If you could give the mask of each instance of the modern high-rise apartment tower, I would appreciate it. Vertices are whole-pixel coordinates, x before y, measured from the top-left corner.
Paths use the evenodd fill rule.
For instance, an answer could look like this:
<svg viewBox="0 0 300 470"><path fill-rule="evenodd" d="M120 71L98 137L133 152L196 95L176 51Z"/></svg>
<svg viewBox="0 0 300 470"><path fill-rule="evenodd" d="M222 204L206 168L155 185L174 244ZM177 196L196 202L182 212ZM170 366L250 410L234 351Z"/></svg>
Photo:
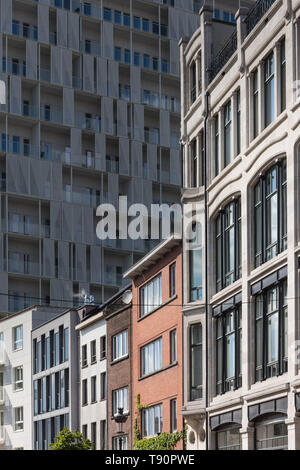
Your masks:
<svg viewBox="0 0 300 470"><path fill-rule="evenodd" d="M179 200L181 180L180 145L180 93L178 40L183 36L191 36L200 24L198 12L203 2L171 0L158 1L130 0L90 0L86 2L71 0L0 0L0 79L6 83L6 105L0 105L0 172L1 184L0 225L0 311L14 312L39 303L70 307L77 304L84 294L92 295L97 303L112 295L123 283L122 272L149 250L150 243L116 240L101 242L96 236L96 207L107 201L117 206L119 195L127 195L129 206L132 202L157 203L172 203Z"/></svg>

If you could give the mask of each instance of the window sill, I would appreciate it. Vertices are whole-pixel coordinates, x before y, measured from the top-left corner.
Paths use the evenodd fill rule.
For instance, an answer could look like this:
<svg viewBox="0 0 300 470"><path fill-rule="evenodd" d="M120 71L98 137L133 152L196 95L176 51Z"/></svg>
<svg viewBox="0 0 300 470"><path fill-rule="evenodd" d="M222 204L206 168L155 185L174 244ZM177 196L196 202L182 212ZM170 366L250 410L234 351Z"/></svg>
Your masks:
<svg viewBox="0 0 300 470"><path fill-rule="evenodd" d="M124 416L129 417L130 416L130 412L128 411L124 413ZM113 420L115 419L115 417L113 414L110 419Z"/></svg>
<svg viewBox="0 0 300 470"><path fill-rule="evenodd" d="M90 365L93 365L97 363L97 360L93 360L95 361L90 362Z"/></svg>
<svg viewBox="0 0 300 470"><path fill-rule="evenodd" d="M127 355L120 358L116 359L112 361L111 361L110 365L112 366L117 364L129 358L129 354L127 354Z"/></svg>
<svg viewBox="0 0 300 470"><path fill-rule="evenodd" d="M146 375L139 378L138 377L138 381L141 381L153 376L177 366L178 365L178 361L176 361L176 362L160 369L151 373Z"/></svg>
<svg viewBox="0 0 300 470"><path fill-rule="evenodd" d="M137 322L140 322L145 319L152 315L162 308L169 304L173 301L177 299L177 293L176 295L170 298L165 302L163 303L159 306L150 312L143 316L138 318Z"/></svg>

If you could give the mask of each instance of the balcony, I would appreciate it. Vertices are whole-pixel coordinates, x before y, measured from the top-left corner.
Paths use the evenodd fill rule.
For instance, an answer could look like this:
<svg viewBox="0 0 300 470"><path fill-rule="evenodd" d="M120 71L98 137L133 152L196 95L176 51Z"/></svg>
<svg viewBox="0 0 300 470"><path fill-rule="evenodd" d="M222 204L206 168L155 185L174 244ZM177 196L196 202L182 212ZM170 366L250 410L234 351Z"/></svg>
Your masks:
<svg viewBox="0 0 300 470"><path fill-rule="evenodd" d="M57 43L57 32L54 32L50 31L49 34L49 43L53 45L56 45Z"/></svg>
<svg viewBox="0 0 300 470"><path fill-rule="evenodd" d="M79 1L73 0L72 5L72 9L75 13L79 13L85 16L92 17L92 18L101 19L101 8L98 8L87 3L83 3Z"/></svg>
<svg viewBox="0 0 300 470"><path fill-rule="evenodd" d="M83 114L79 113L75 115L75 126L80 128L82 129L89 130L97 132L101 132L101 117L96 115L88 114Z"/></svg>
<svg viewBox="0 0 300 470"><path fill-rule="evenodd" d="M6 142L2 141L1 150L1 152L6 153L17 155L27 156L35 158L39 158L39 147L23 141L17 140L13 141L9 140Z"/></svg>
<svg viewBox="0 0 300 470"><path fill-rule="evenodd" d="M159 143L159 130L157 129L153 129L145 128L144 131L144 141L147 143L149 143L158 145Z"/></svg>
<svg viewBox="0 0 300 470"><path fill-rule="evenodd" d="M123 275L121 274L106 271L104 274L104 280L103 284L109 286L115 286L119 287L126 286L128 283L128 281L124 279L123 280Z"/></svg>
<svg viewBox="0 0 300 470"><path fill-rule="evenodd" d="M72 84L73 88L75 88L81 90L82 90L83 85L82 84L83 82L81 78L77 76L72 76Z"/></svg>
<svg viewBox="0 0 300 470"><path fill-rule="evenodd" d="M119 172L119 161L112 158L110 159L106 159L106 172L116 174L120 173Z"/></svg>
<svg viewBox="0 0 300 470"><path fill-rule="evenodd" d="M149 106L156 107L154 108L159 108L159 94L145 90L141 90L141 100L142 104Z"/></svg>
<svg viewBox="0 0 300 470"><path fill-rule="evenodd" d="M101 56L101 50L100 43L98 43L88 40L81 40L80 43L80 51L85 53L88 54Z"/></svg>
<svg viewBox="0 0 300 470"><path fill-rule="evenodd" d="M10 313L17 312L36 304L37 303L37 299L29 296L30 295L26 295L19 293L17 293L13 295L9 295L8 300L8 310Z"/></svg>
<svg viewBox="0 0 300 470"><path fill-rule="evenodd" d="M4 56L2 59L2 72L20 76L25 77L26 77L26 71L27 69L25 60L22 61L18 59L14 59L8 58L7 60Z"/></svg>
<svg viewBox="0 0 300 470"><path fill-rule="evenodd" d="M51 73L50 69L42 68L41 69L38 65L38 78L40 81L49 82L51 81Z"/></svg>
<svg viewBox="0 0 300 470"><path fill-rule="evenodd" d="M15 258L17 259L12 259L11 254L9 251L8 268L8 273L17 274L37 276L41 275L40 274L40 264L36 262L34 262L27 260L28 255L24 254L19 254L21 255Z"/></svg>
<svg viewBox="0 0 300 470"><path fill-rule="evenodd" d="M277 0L258 0L249 12L247 16L244 21L247 27L247 31L246 35L250 34L250 33L262 18L269 9L275 2Z"/></svg>
<svg viewBox="0 0 300 470"><path fill-rule="evenodd" d="M237 50L237 31L235 31L229 39L221 50L215 57L212 61L209 70L209 81L212 82L213 80L222 69Z"/></svg>
<svg viewBox="0 0 300 470"><path fill-rule="evenodd" d="M13 20L12 23L12 34L18 36L25 38L30 39L37 41L38 39L38 30L37 26L33 26L25 23L20 23L19 21Z"/></svg>
<svg viewBox="0 0 300 470"><path fill-rule="evenodd" d="M37 217L33 217L21 214L8 213L8 222L4 219L2 219L2 227L5 228L7 224L7 232L13 234L17 234L36 237L50 238L50 224L44 222L39 224Z"/></svg>
<svg viewBox="0 0 300 470"><path fill-rule="evenodd" d="M37 119L39 118L39 108L36 106L32 105L28 103L23 103L22 112L23 116L32 118Z"/></svg>
<svg viewBox="0 0 300 470"><path fill-rule="evenodd" d="M62 114L62 110L59 108L51 106L52 107L45 105L47 106L41 106L40 109L40 119L46 121L58 124L62 124L63 122Z"/></svg>
<svg viewBox="0 0 300 470"><path fill-rule="evenodd" d="M132 241L130 240L124 240L116 239L114 240L108 239L102 241L102 246L106 248L131 251L132 247Z"/></svg>
<svg viewBox="0 0 300 470"><path fill-rule="evenodd" d="M100 191L94 191L89 188L79 187L74 186L72 187L66 187L64 191L64 200L67 202L96 208L100 205L101 201Z"/></svg>

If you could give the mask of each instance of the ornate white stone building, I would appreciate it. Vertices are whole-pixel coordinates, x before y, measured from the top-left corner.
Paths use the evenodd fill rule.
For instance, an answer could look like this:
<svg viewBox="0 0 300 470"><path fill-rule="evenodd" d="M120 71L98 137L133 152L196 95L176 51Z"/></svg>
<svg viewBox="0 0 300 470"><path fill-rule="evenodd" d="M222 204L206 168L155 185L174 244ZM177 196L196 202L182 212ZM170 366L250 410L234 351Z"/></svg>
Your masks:
<svg viewBox="0 0 300 470"><path fill-rule="evenodd" d="M203 241L198 250L184 250L184 404L183 413L188 424L188 449L300 449L300 401L299 324L300 250L299 200L300 104L300 3L296 0L259 0L249 9L242 6L236 14L237 25L230 31L222 29L213 16L212 8L205 4L200 13L200 27L190 39L181 39L182 107L182 133L184 177L183 203L199 202L203 209L197 218ZM222 50L218 51L217 41L226 34L229 38Z"/></svg>

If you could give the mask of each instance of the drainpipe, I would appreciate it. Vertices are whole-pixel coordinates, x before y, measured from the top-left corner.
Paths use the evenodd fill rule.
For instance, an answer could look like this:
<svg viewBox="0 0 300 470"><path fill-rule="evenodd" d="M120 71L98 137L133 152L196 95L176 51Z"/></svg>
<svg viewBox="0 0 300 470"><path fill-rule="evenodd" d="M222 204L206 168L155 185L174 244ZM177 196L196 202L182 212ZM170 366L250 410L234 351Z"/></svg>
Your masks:
<svg viewBox="0 0 300 470"><path fill-rule="evenodd" d="M208 355L207 351L208 345L208 322L209 316L208 285L208 206L207 183L207 127L209 111L209 92L206 92L205 97L205 109L204 132L204 146L203 165L204 187L205 220L205 333L206 355L205 353L206 361L206 366L205 389L205 405L206 409L205 413L206 427L205 431L206 435L206 450L209 450L209 441L208 443L209 431L208 414L207 410L209 403L208 384L209 386L208 373Z"/></svg>

